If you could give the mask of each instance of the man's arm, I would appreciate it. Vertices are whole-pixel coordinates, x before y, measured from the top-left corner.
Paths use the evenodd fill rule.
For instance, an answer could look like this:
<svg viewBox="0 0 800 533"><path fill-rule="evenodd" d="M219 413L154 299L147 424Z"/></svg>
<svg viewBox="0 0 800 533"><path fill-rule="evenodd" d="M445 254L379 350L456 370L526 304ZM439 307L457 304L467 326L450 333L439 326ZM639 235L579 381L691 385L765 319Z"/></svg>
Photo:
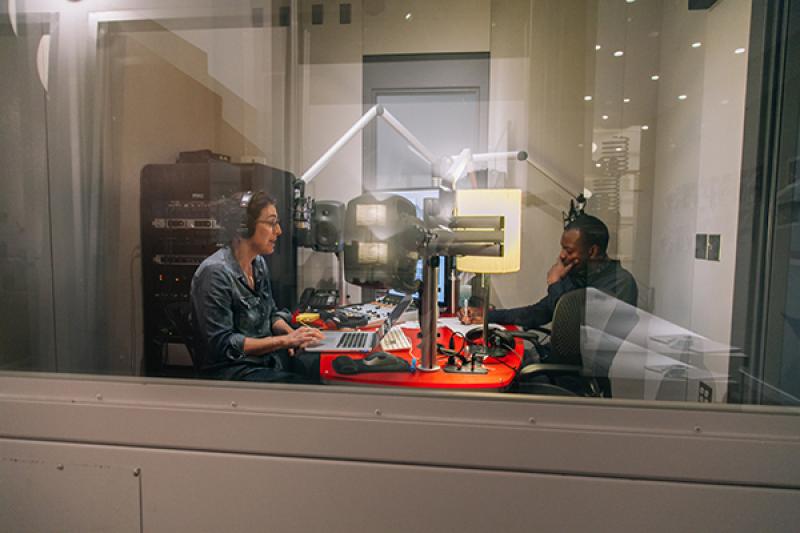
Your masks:
<svg viewBox="0 0 800 533"><path fill-rule="evenodd" d="M489 311L488 320L493 323L504 324L512 324L520 326L526 329L530 329L547 324L551 322L557 301L566 292L571 288L570 282L566 279L548 285L547 295L536 303L528 306L502 310L493 310Z"/></svg>

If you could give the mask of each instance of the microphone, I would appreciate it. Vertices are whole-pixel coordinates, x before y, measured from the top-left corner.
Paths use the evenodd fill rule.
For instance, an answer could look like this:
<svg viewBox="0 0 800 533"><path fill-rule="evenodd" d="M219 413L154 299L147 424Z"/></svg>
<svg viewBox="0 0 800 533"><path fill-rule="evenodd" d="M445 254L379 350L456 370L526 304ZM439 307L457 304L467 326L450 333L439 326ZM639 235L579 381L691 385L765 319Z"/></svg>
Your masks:
<svg viewBox="0 0 800 533"><path fill-rule="evenodd" d="M297 245L305 247L310 247L312 243L311 224L311 219L314 206L314 200L309 196L305 196L305 183L301 180L296 180L293 187L293 211L292 218L295 231L295 237Z"/></svg>

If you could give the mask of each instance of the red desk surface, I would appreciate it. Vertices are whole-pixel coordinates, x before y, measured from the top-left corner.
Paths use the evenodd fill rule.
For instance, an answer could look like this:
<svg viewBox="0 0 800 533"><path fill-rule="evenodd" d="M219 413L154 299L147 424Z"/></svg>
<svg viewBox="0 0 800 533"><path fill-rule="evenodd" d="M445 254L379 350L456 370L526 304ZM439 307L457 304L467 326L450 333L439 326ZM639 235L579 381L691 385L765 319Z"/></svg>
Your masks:
<svg viewBox="0 0 800 533"><path fill-rule="evenodd" d="M510 386L521 364L523 351L523 342L517 338L515 350L500 358L486 357L483 364L489 372L485 374L470 374L448 373L443 370L428 372L417 370L413 372L380 372L345 375L336 373L331 365L337 356L347 355L355 359L361 359L370 354L348 353L322 353L320 359L320 374L323 381L329 383L411 387L416 388L485 390L504 390ZM417 346L419 329L402 329L411 340L413 349L388 352L411 362L412 356L417 357L417 365L421 364L421 351ZM447 347L453 332L448 328L439 328L439 343ZM441 368L447 363L447 356L439 356L437 362ZM462 337L456 337L454 349L460 349L463 342ZM379 346L375 351L381 351Z"/></svg>

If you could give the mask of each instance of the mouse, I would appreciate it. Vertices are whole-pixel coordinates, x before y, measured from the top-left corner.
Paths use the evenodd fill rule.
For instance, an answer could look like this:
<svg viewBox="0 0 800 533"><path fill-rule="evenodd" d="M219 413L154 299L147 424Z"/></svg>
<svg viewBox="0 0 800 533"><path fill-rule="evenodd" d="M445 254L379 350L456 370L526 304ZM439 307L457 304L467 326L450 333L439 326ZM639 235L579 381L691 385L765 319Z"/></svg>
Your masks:
<svg viewBox="0 0 800 533"><path fill-rule="evenodd" d="M389 353L383 352L375 352L370 354L363 359L363 363L368 366L382 366L395 363L395 357Z"/></svg>

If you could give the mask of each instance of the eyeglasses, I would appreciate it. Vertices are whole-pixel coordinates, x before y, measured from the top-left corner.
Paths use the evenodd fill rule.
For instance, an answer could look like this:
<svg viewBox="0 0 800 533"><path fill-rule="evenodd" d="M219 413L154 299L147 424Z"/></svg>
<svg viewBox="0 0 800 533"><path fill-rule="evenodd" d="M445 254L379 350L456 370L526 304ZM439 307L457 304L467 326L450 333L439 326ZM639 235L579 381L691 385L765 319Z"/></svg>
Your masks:
<svg viewBox="0 0 800 533"><path fill-rule="evenodd" d="M274 221L272 220L257 220L256 223L262 223L268 226L273 230L274 230L276 226L280 226L281 223L279 219L275 219Z"/></svg>

